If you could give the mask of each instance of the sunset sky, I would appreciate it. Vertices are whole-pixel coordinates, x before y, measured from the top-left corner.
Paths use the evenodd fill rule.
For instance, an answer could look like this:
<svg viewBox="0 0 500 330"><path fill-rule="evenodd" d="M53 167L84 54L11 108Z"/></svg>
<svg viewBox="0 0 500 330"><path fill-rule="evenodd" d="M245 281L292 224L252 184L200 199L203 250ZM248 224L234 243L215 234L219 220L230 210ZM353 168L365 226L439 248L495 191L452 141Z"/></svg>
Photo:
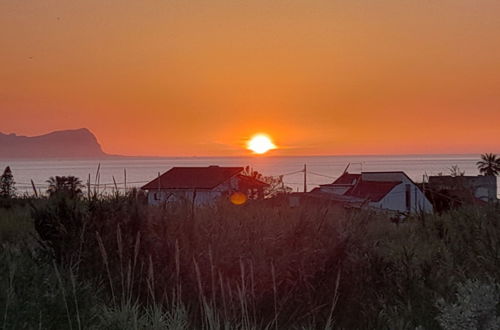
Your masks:
<svg viewBox="0 0 500 330"><path fill-rule="evenodd" d="M50 0L0 0L0 132L27 135L43 134L54 130L87 127L97 136L105 151L113 154L193 156L246 154L245 142L254 133L263 132L272 136L278 148L270 152L277 155L453 153L500 152L500 0L287 0L183 0L88 0L84 1Z"/></svg>

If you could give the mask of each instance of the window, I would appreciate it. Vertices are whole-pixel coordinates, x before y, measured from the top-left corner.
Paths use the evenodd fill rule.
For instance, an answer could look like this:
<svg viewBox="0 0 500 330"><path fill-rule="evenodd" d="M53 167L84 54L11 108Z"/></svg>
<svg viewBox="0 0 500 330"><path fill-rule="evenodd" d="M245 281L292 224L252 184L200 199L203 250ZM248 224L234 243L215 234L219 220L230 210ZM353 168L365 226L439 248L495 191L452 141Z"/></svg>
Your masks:
<svg viewBox="0 0 500 330"><path fill-rule="evenodd" d="M407 211L410 211L411 209L411 186L410 184L406 184L406 194L405 192L406 207Z"/></svg>

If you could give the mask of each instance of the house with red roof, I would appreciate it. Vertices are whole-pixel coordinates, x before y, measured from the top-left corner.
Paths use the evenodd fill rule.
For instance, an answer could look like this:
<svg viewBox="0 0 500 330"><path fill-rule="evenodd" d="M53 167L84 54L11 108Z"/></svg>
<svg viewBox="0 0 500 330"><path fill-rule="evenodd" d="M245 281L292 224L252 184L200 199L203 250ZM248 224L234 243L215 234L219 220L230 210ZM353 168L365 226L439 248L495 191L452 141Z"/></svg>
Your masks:
<svg viewBox="0 0 500 330"><path fill-rule="evenodd" d="M344 200L348 204L367 206L371 208L409 213L423 212L428 213L433 213L433 206L419 187L402 171L397 171L393 172L364 172L357 174L345 172L336 180L330 184L324 184L310 192L319 196L330 196L337 200Z"/></svg>
<svg viewBox="0 0 500 330"><path fill-rule="evenodd" d="M263 196L263 189L268 185L256 179L243 174L244 167L231 167L210 166L206 167L174 167L140 188L147 192L149 205L158 205L185 201L200 206L212 205L223 199L230 200L232 196L237 196L239 204L242 200L259 198Z"/></svg>

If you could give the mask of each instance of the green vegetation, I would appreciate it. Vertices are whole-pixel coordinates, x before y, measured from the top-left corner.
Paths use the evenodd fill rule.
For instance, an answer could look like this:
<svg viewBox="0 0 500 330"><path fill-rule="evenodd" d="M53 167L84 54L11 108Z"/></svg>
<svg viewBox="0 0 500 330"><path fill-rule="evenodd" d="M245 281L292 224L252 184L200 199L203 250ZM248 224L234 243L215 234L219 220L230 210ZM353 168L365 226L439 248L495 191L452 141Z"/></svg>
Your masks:
<svg viewBox="0 0 500 330"><path fill-rule="evenodd" d="M433 216L421 215L400 224L391 223L385 215L363 212L347 212L341 209L296 209L260 201L241 206L221 204L216 208L194 209L188 205L171 208L148 207L139 194L132 192L126 195L83 198L79 195L57 194L47 199L14 199L10 208L0 208L0 326L4 329L325 329L333 328L346 329L488 329L499 328L497 315L500 277L500 209L498 204L480 208L464 208Z"/></svg>

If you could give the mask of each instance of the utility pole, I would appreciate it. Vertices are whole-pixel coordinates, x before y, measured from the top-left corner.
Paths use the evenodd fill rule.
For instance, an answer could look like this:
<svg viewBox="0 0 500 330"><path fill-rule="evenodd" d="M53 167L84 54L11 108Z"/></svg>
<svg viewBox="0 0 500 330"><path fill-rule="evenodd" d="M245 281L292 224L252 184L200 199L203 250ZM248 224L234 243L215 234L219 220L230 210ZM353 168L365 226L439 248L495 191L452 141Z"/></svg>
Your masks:
<svg viewBox="0 0 500 330"><path fill-rule="evenodd" d="M304 193L308 192L307 191L307 168L305 163L304 166L304 170L303 168L304 176Z"/></svg>

